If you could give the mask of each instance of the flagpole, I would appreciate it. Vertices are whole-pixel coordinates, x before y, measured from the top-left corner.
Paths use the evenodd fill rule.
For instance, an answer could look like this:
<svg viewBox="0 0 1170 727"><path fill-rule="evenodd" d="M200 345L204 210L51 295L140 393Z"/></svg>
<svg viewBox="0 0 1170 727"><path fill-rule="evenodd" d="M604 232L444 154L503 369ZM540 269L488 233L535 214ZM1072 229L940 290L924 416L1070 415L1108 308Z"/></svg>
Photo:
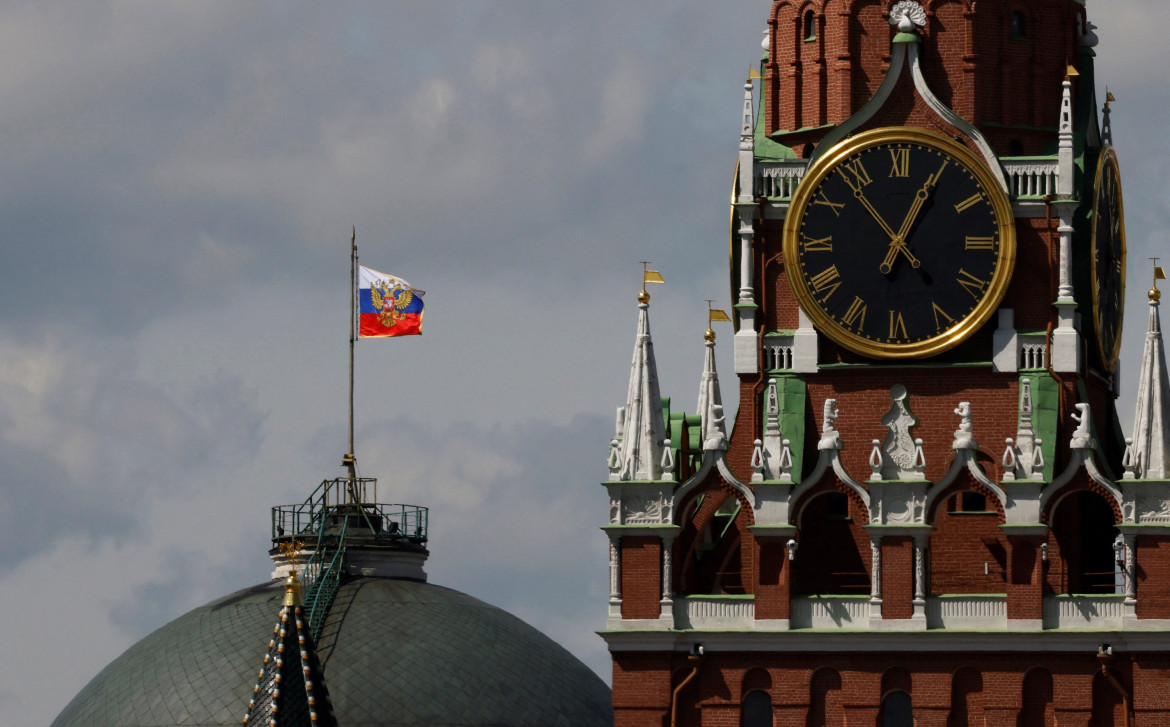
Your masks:
<svg viewBox="0 0 1170 727"><path fill-rule="evenodd" d="M356 226L351 228L351 282L350 287L351 297L349 311L349 400L348 423L348 450L343 460L343 465L347 467L349 484L348 492L351 503L357 504L356 481L356 463L354 441L354 377L356 313L357 265Z"/></svg>

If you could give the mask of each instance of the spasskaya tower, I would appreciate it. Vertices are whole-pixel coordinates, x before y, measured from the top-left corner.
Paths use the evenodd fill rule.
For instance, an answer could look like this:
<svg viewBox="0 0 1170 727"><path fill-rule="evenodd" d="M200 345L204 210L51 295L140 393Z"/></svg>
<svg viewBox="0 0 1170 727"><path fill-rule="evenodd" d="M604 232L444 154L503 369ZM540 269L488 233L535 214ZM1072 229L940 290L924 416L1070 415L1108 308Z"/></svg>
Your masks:
<svg viewBox="0 0 1170 727"><path fill-rule="evenodd" d="M631 378L608 457L610 589L605 638L614 659L615 725L937 726L1164 725L1170 723L1170 463L1170 389L1160 329L1160 269L1139 269L1141 284L1153 279L1145 322L1145 356L1127 368L1140 379L1135 421L1122 427L1116 409L1126 265L1122 176L1112 144L1111 97L1098 98L1093 68L1098 42L1083 0L780 0L771 4L763 57L746 85L729 237L737 404L725 408L714 356L717 336L708 329L696 411L681 412L660 392L650 330L650 295L640 294Z"/></svg>

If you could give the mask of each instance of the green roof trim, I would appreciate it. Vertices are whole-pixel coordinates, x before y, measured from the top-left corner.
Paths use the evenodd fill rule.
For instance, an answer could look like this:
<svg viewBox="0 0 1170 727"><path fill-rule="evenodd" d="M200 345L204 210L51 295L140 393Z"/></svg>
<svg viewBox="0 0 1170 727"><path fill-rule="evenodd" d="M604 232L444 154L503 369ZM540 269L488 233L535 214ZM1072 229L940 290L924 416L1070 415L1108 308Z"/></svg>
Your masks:
<svg viewBox="0 0 1170 727"><path fill-rule="evenodd" d="M773 377L777 382L777 395L780 414L781 437L789 440L793 466L791 473L794 485L802 482L806 429L807 383L804 374L782 374ZM761 407L761 413L765 418L761 425L766 424L766 407Z"/></svg>
<svg viewBox="0 0 1170 727"><path fill-rule="evenodd" d="M1041 448L1044 459L1044 466L1042 472L1043 482L1051 482L1054 476L1055 458L1059 422L1060 392L1059 383L1046 371L1038 370L1020 374L1020 400L1022 404L1023 379L1031 379L1033 408L1032 425L1035 437L1042 440Z"/></svg>
<svg viewBox="0 0 1170 727"><path fill-rule="evenodd" d="M754 136L754 159L765 161L784 161L798 158L794 150L769 138L766 132L766 115L763 108L762 99L767 98L766 89L766 80L761 62L760 97L761 101L757 113Z"/></svg>

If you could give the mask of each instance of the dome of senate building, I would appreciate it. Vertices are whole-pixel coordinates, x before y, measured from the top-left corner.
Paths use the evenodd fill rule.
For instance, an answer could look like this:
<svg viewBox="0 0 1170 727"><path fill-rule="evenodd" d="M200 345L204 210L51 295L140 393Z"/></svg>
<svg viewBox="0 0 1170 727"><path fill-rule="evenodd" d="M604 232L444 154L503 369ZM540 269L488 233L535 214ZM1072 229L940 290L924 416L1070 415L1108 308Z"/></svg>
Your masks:
<svg viewBox="0 0 1170 727"><path fill-rule="evenodd" d="M317 647L339 726L494 725L568 726L611 725L610 692L601 679L565 649L515 616L460 592L414 580L386 578L358 578L342 584L325 619ZM139 641L97 675L52 723L54 727L147 727L240 725L257 679L257 672L281 605L282 581L275 580L217 599L182 616Z"/></svg>
<svg viewBox="0 0 1170 727"><path fill-rule="evenodd" d="M311 628L310 650L314 646L339 727L416 727L431 726L597 727L613 725L609 689L596 674L554 641L511 614L458 591L426 583L422 565L426 531L412 523L408 531L393 522L387 506L365 504L306 508L320 537L316 548L323 552L330 536L345 560L335 587L317 600L325 602L324 614ZM139 641L99 673L61 712L52 727L201 727L241 725L258 681L258 673L282 608L283 580L292 567L313 571L312 556L272 550L275 579L215 600L180 617ZM308 532L301 522L273 518L290 532ZM307 586L306 621L312 621L313 588ZM287 536L274 525L274 544ZM347 508L360 514L335 517ZM326 566L317 581L328 581Z"/></svg>

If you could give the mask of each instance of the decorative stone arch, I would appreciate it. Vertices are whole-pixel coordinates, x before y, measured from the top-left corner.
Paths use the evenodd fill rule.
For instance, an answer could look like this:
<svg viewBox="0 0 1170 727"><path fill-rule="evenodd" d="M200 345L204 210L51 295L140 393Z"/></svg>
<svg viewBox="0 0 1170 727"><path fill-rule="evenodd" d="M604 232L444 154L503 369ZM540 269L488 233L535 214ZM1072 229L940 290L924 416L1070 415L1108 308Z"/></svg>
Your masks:
<svg viewBox="0 0 1170 727"><path fill-rule="evenodd" d="M1120 509L1111 494L1091 479L1083 476L1076 479L1045 502L1041 514L1041 519L1049 525L1048 547L1050 567L1046 578L1053 589L1058 592L1087 593L1113 593L1117 587L1116 579L1117 567L1114 546L1122 519ZM1069 511L1062 511L1062 506L1078 495L1092 495L1099 501L1101 512L1111 514L1110 521L1090 518L1087 522L1080 508L1086 505L1094 507L1093 500L1076 499L1077 520L1069 522Z"/></svg>
<svg viewBox="0 0 1170 727"><path fill-rule="evenodd" d="M967 488L982 492L995 504L995 510L1000 513L1001 517L1005 517L1005 504L1008 499L1002 488L989 478L975 460L974 450L957 450L951 466L946 474L928 490L925 498L924 515L926 522L932 522L937 503L946 499L956 482L960 482L965 478L969 477L974 486Z"/></svg>
<svg viewBox="0 0 1170 727"><path fill-rule="evenodd" d="M823 479L812 486L793 493L791 500L791 524L800 529L801 525L801 519L808 504L817 497L830 492L838 492L847 496L850 500L865 516L865 525L869 525L869 514L868 503L851 487L837 478L831 477Z"/></svg>
<svg viewBox="0 0 1170 727"><path fill-rule="evenodd" d="M736 481L728 481L722 472L713 473L708 469L705 477L690 480L684 492L681 488L674 498L674 524L682 528L671 544L675 563L672 575L672 590L685 594L709 592L714 587L728 587L735 579L724 581L723 577L711 578L712 571L698 566L700 549L705 535L713 525L716 517L731 498L741 507L727 527L734 526L741 533L741 538L721 541L713 552L722 554L721 565L713 572L724 573L723 565L735 558L739 559L740 567L738 588L751 592L753 579L743 569L745 553L741 540L742 536L755 521L749 491ZM695 513L691 513L691 503L700 495L705 498ZM714 492L717 497L706 498Z"/></svg>
<svg viewBox="0 0 1170 727"><path fill-rule="evenodd" d="M1090 489L1103 497L1114 512L1116 524L1120 524L1123 520L1122 516L1123 494L1114 484L1100 474L1092 460L1081 451L1074 451L1073 457L1065 471L1041 492L1039 503L1042 521L1047 523L1049 514L1057 502L1069 492L1081 489ZM1080 467L1083 463L1085 472L1080 472Z"/></svg>
<svg viewBox="0 0 1170 727"><path fill-rule="evenodd" d="M984 496L992 509L998 513L1001 523L1006 522L1006 515L1002 498L1002 491L997 487L993 489L969 473L962 473L948 482L941 482L933 487L928 491L925 508L925 522L932 525L935 521L939 506L949 500L951 496L966 491L975 491Z"/></svg>
<svg viewBox="0 0 1170 727"><path fill-rule="evenodd" d="M672 504L676 525L680 506L684 500L695 489L708 481L713 469L717 472L716 477L725 485L735 490L739 498L753 513L753 522L756 499L754 494L750 488L736 478L727 467L721 452L706 452L703 463L698 471L675 491L672 498Z"/></svg>
<svg viewBox="0 0 1170 727"><path fill-rule="evenodd" d="M798 594L864 595L872 589L873 568L871 536L862 529L869 523L869 510L857 493L836 478L825 478L818 486L806 490L792 511L792 523L797 527L799 544L794 557L791 585L792 592ZM822 498L830 493L842 494L850 501L851 509L857 516L852 519L839 518L826 511L817 511L823 518L811 523L809 505L815 502L827 504Z"/></svg>
<svg viewBox="0 0 1170 727"><path fill-rule="evenodd" d="M841 464L836 451L822 450L816 468L789 494L790 512L796 512L796 507L809 491L818 486L831 470L836 475L837 481L849 489L853 494L847 493L851 498L855 496L863 503L867 511L867 518L870 501L869 494L865 487L849 476ZM796 521L797 517L791 517L792 521Z"/></svg>

